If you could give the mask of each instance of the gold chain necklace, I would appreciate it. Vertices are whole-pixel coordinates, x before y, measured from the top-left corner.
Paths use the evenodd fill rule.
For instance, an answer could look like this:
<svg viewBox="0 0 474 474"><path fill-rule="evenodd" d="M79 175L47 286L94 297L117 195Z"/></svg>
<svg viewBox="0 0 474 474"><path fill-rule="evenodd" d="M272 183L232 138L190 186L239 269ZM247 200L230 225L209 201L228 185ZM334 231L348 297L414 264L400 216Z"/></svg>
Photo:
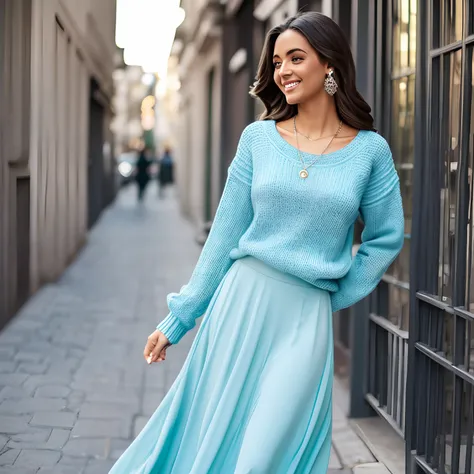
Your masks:
<svg viewBox="0 0 474 474"><path fill-rule="evenodd" d="M298 131L298 134L305 138L309 141L314 142L324 139L329 138L331 135L319 137L315 139L312 138L308 135L306 135L300 131Z"/></svg>
<svg viewBox="0 0 474 474"><path fill-rule="evenodd" d="M298 132L296 126L296 116L294 116L293 121L295 140L296 140L298 155L302 164L303 168L299 173L299 175L302 179L306 179L309 175L307 170L316 162L319 157L323 155L340 132L343 124L342 120L340 121L338 129L322 152L308 165L306 166L299 147Z"/></svg>

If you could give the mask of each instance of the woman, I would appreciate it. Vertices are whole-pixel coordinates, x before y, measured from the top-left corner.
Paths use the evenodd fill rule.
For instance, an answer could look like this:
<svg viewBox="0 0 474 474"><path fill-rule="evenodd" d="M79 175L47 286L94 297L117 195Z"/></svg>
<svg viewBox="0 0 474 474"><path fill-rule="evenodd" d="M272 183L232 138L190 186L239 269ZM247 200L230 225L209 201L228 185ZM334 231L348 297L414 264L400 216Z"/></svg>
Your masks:
<svg viewBox="0 0 474 474"><path fill-rule="evenodd" d="M353 304L371 293L403 246L404 220L398 178L387 142L374 132L369 106L356 90L354 63L343 33L333 21L319 13L304 13L269 31L252 94L262 100L266 108L263 119L246 127L229 170L226 186L208 239L188 285L168 297L169 314L149 338L143 354L149 363L165 361L167 347L178 342L204 312L204 317L186 362L171 389L142 432L110 472L114 473L204 474L209 473L322 474L327 472L331 440L331 397L333 374L332 313ZM361 246L353 261L351 255L354 224L360 213L365 223Z"/></svg>
<svg viewBox="0 0 474 474"><path fill-rule="evenodd" d="M138 189L138 200L141 201L143 200L145 191L150 179L150 174L149 170L151 165L151 160L148 158L150 151L148 148L144 148L140 153L136 163L136 178Z"/></svg>
<svg viewBox="0 0 474 474"><path fill-rule="evenodd" d="M162 158L159 163L159 172L158 176L159 188L159 198L163 197L163 193L166 186L174 183L174 165L171 153L171 149L168 147L166 147Z"/></svg>

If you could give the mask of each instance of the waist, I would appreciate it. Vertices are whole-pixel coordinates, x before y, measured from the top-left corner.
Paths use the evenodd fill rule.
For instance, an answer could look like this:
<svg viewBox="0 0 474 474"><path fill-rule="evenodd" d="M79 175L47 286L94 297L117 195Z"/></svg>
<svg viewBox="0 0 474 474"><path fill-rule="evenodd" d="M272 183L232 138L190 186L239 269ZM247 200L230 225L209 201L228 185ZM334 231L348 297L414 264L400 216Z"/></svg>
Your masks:
<svg viewBox="0 0 474 474"><path fill-rule="evenodd" d="M252 256L246 256L241 258L240 258L234 262L234 265L239 265L239 264L247 266L251 268L259 273L279 281L307 288L320 289L308 282L296 276L279 270L271 266L259 259Z"/></svg>

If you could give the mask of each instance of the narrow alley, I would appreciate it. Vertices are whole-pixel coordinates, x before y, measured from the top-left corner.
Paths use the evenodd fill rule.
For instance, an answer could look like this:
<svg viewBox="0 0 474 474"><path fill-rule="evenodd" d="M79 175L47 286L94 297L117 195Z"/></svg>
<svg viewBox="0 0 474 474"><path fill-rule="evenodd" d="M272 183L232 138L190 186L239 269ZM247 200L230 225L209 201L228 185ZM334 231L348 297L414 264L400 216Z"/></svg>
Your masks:
<svg viewBox="0 0 474 474"><path fill-rule="evenodd" d="M105 474L146 422L170 387L185 359L196 330L187 335L178 346L170 348L165 364L148 366L141 356L145 339L166 312L166 294L179 289L189 277L201 249L195 242L193 226L181 217L176 200L171 195L160 201L154 188L150 189L145 203L137 204L134 189L129 187L122 191L114 205L108 209L92 232L87 245L57 284L46 286L35 295L0 336L0 473ZM334 446L329 473L362 473L369 462L371 474L390 472L376 462L371 453L352 430L339 405L334 403Z"/></svg>

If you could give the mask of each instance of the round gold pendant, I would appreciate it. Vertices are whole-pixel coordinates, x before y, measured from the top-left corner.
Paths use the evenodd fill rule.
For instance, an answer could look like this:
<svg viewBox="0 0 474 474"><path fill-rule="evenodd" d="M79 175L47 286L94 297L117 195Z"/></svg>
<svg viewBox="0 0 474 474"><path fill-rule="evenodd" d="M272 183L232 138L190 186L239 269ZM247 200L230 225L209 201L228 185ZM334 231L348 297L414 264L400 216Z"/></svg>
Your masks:
<svg viewBox="0 0 474 474"><path fill-rule="evenodd" d="M303 179L306 179L307 178L309 174L308 174L307 170L304 169L299 172L299 176Z"/></svg>

